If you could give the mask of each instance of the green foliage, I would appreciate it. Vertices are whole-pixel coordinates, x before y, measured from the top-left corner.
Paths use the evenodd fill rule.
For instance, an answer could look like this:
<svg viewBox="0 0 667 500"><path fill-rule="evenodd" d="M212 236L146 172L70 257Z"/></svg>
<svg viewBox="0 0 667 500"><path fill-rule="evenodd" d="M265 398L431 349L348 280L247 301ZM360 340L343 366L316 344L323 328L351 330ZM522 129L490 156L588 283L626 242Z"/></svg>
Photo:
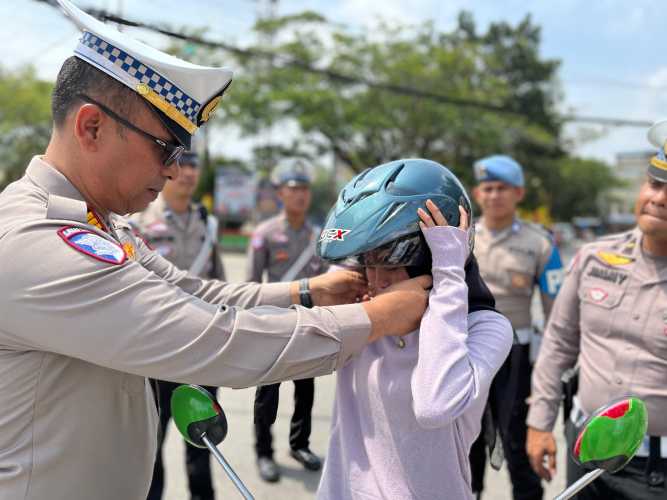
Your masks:
<svg viewBox="0 0 667 500"><path fill-rule="evenodd" d="M484 33L479 31L470 12L461 12L456 28L444 34L428 22L416 26L380 24L373 31L351 32L310 11L299 14L259 21L255 27L258 42L243 54L198 50L199 61L218 62L237 67L234 82L215 119L216 123L235 124L247 135L255 135L287 126L298 129L297 138L288 148L269 144L257 149L255 163L260 170L268 170L284 157L305 157L313 160L332 152L340 163L355 171L401 157L425 157L448 165L468 186L473 183L471 166L477 158L500 152L515 157L525 168L529 189L524 205L529 209L547 204L556 218L587 214L592 205L580 200L562 204L556 194L568 187L573 175L568 166L582 163L594 174L577 177L577 189L596 196L614 183L612 176L600 184L603 165L568 158L557 108L563 96L556 77L560 62L540 57L541 30L528 15L515 26L505 22L491 23ZM483 102L506 110L502 113L472 106L454 104L379 88L369 83L410 88L456 100Z"/></svg>
<svg viewBox="0 0 667 500"><path fill-rule="evenodd" d="M21 177L32 156L44 153L49 140L52 126L51 120L50 103L52 84L38 80L32 67L13 72L0 69L0 159L0 189L5 187L8 183Z"/></svg>
<svg viewBox="0 0 667 500"><path fill-rule="evenodd" d="M596 160L573 158L562 158L557 164L561 185L560 189L551 192L547 204L552 207L552 212L558 215L558 220L570 220L573 216L595 214L599 213L599 206L600 198L607 190L624 185L621 180L616 178L608 166Z"/></svg>

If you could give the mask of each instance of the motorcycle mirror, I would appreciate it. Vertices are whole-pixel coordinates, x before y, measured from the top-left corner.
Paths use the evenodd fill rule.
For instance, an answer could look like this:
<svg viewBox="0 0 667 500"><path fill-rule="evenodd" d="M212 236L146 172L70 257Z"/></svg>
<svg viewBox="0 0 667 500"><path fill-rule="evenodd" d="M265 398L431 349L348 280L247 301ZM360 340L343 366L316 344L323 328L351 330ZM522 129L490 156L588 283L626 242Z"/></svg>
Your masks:
<svg viewBox="0 0 667 500"><path fill-rule="evenodd" d="M572 451L573 460L578 464L587 468L598 468L613 473L619 471L632 459L639 448L647 431L648 420L646 407L643 401L637 398L631 397L617 400L596 410L586 421L576 441Z"/></svg>
<svg viewBox="0 0 667 500"><path fill-rule="evenodd" d="M215 446L223 441L226 436L228 428L225 414L213 395L205 389L196 385L181 385L174 390L171 399L172 416L179 431L185 440L194 446L201 448L208 448L201 437L205 435Z"/></svg>

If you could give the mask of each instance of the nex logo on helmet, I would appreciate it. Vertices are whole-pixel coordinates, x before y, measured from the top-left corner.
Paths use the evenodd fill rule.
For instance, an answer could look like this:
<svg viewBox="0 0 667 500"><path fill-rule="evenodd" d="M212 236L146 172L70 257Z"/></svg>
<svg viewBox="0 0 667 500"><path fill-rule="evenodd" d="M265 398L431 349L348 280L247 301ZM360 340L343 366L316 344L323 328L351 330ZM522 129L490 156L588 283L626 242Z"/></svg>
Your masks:
<svg viewBox="0 0 667 500"><path fill-rule="evenodd" d="M322 231L319 241L344 241L344 236L348 234L352 230L333 228L329 229L326 229Z"/></svg>

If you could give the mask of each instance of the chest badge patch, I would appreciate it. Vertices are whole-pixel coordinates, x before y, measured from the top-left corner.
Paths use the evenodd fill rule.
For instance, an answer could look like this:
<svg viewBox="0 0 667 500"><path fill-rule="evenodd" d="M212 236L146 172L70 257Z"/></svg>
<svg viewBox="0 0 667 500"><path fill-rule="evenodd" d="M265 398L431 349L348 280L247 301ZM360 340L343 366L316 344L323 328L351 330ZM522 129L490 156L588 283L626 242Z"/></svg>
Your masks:
<svg viewBox="0 0 667 500"><path fill-rule="evenodd" d="M607 298L608 294L604 289L598 288L591 288L588 292L589 297L595 302L597 303L601 303L603 301Z"/></svg>
<svg viewBox="0 0 667 500"><path fill-rule="evenodd" d="M127 258L126 254L122 247L118 244L108 240L97 234L87 230L76 227L69 226L59 230L58 235L70 246L76 250L102 262L118 265L123 264Z"/></svg>
<svg viewBox="0 0 667 500"><path fill-rule="evenodd" d="M128 259L133 260L135 260L136 254L134 246L131 243L127 242L125 243L124 243L122 247Z"/></svg>
<svg viewBox="0 0 667 500"><path fill-rule="evenodd" d="M276 261L281 262L287 261L289 259L289 255L287 251L283 250L279 250L275 253L275 257Z"/></svg>
<svg viewBox="0 0 667 500"><path fill-rule="evenodd" d="M632 263L634 259L626 256L611 252L598 251L596 255L606 263L613 266L626 265Z"/></svg>

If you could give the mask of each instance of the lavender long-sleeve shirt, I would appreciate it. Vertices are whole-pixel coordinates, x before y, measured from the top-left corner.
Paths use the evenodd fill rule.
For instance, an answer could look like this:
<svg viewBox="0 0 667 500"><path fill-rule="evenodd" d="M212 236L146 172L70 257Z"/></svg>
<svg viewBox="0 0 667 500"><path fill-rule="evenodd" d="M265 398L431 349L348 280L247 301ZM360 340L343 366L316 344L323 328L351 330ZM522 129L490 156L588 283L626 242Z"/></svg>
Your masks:
<svg viewBox="0 0 667 500"><path fill-rule="evenodd" d="M433 255L433 289L419 330L404 337L405 347L400 349L396 338L384 338L367 347L359 356L339 371L328 454L317 496L318 500L425 499L472 499L468 456L470 448L480 431L480 421L493 377L509 353L512 341L511 325L503 316L493 311L479 311L468 314L467 291L463 267L467 256L467 233L452 227L436 227L426 230L425 235Z"/></svg>

